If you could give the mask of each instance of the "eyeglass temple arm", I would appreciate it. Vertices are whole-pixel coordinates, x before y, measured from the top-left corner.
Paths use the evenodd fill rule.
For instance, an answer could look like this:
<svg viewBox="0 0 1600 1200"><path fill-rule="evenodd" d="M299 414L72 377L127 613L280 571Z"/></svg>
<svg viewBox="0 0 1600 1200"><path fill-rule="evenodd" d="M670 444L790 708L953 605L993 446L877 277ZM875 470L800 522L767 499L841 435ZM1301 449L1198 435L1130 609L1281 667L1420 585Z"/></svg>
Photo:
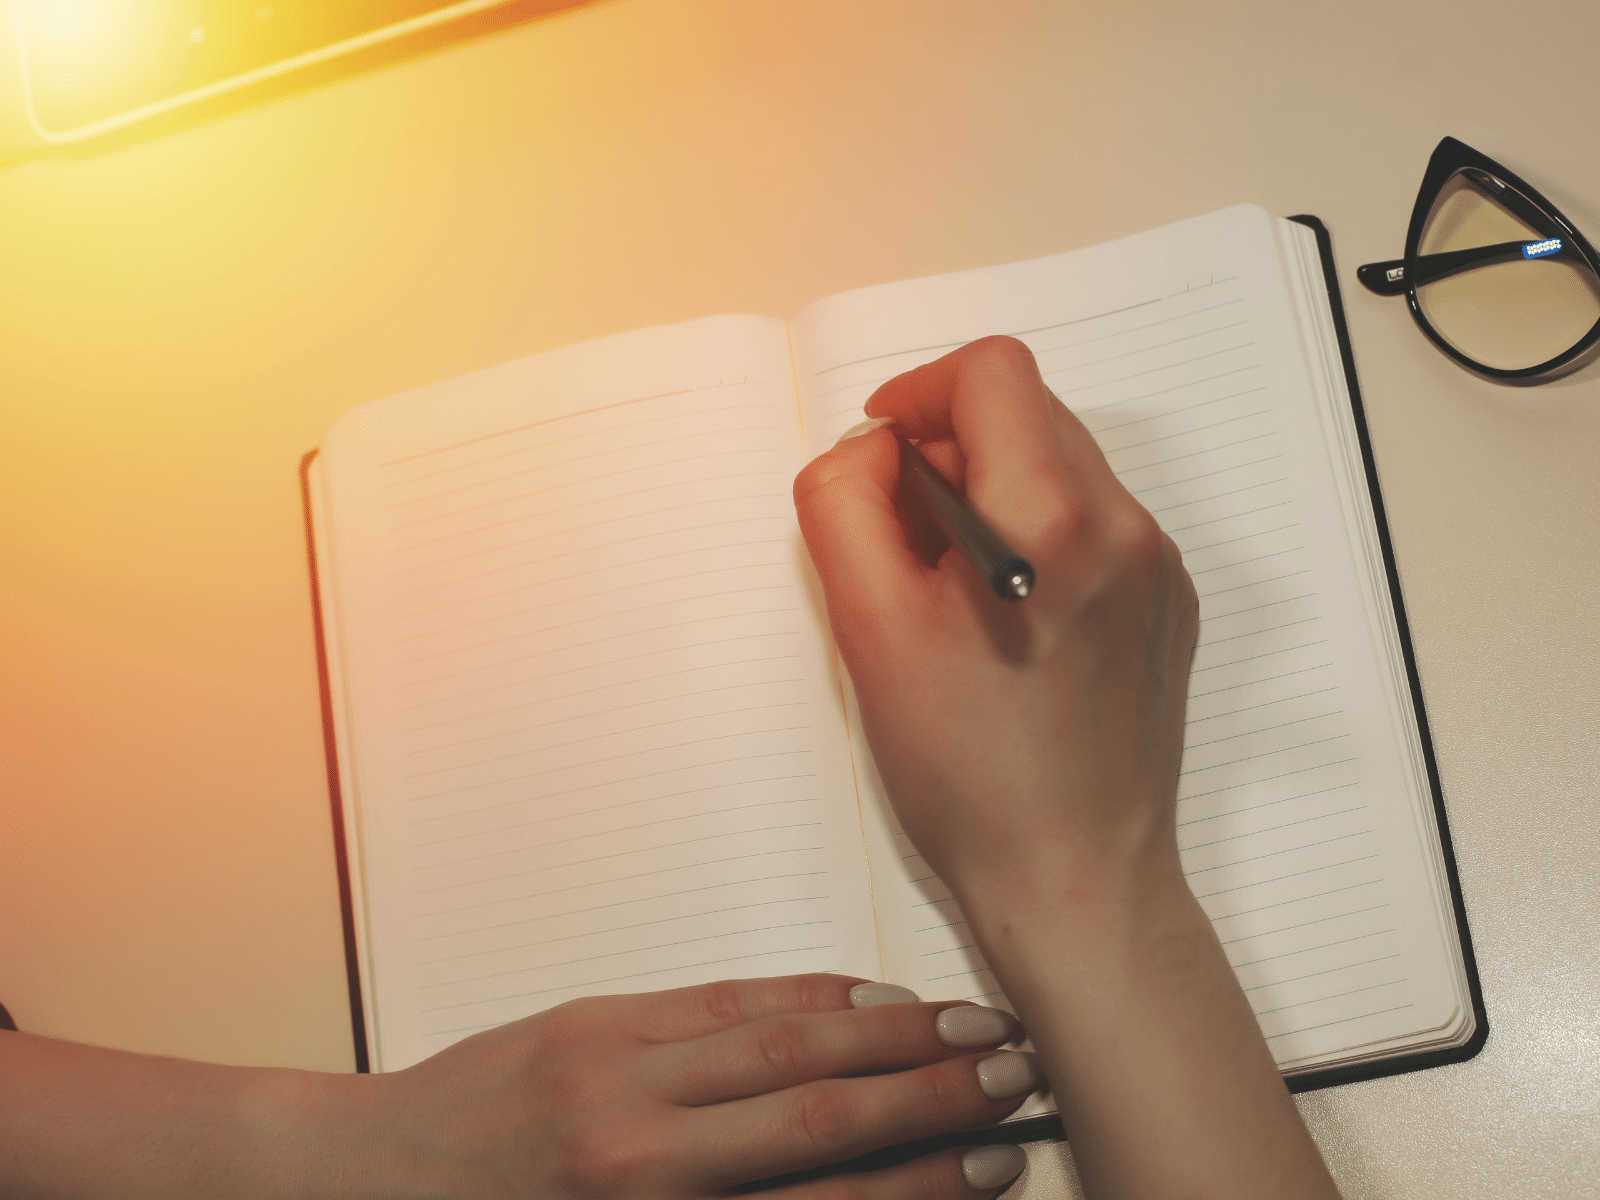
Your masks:
<svg viewBox="0 0 1600 1200"><path fill-rule="evenodd" d="M1370 292L1386 296L1403 295L1411 285L1422 286L1453 275L1477 268L1504 262L1553 260L1558 259L1583 263L1582 256L1564 242L1560 249L1535 259L1524 259L1523 248L1530 243L1517 241L1421 256L1416 261L1415 280L1408 279L1405 272L1405 260L1400 259L1364 265L1357 268L1358 279Z"/></svg>
<svg viewBox="0 0 1600 1200"><path fill-rule="evenodd" d="M1418 256L1415 285L1420 286L1474 268L1522 258L1521 251L1526 242L1503 243L1438 254ZM1545 239L1560 237L1561 232L1540 209L1498 179L1475 167L1461 171L1460 177L1516 216ZM1363 265L1357 269L1358 280L1370 291L1384 296L1403 295L1413 283L1405 277L1403 259ZM1562 249L1545 257L1583 261L1564 238Z"/></svg>

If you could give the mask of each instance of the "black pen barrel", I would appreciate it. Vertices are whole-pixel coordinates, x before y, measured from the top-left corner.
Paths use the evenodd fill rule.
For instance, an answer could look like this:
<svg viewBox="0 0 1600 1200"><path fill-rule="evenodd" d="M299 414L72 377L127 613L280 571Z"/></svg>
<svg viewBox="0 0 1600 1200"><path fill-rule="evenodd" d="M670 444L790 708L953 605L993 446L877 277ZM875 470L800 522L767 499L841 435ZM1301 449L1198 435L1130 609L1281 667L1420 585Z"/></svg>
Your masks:
<svg viewBox="0 0 1600 1200"><path fill-rule="evenodd" d="M900 452L902 487L922 506L941 533L967 557L985 578L998 596L1009 601L1021 600L1032 591L1035 581L1034 568L1013 550L975 513L967 502L909 440L896 434Z"/></svg>

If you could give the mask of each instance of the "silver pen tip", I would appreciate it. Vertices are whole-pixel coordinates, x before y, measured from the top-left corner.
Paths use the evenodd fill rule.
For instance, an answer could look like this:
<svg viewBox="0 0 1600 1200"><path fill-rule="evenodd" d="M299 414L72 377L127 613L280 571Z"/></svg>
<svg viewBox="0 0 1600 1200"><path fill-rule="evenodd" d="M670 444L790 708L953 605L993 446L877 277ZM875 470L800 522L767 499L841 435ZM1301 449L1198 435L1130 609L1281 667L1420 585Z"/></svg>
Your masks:
<svg viewBox="0 0 1600 1200"><path fill-rule="evenodd" d="M1027 576L1019 573L1012 576L1009 581L1011 593L1019 599L1027 597L1031 589L1031 584Z"/></svg>

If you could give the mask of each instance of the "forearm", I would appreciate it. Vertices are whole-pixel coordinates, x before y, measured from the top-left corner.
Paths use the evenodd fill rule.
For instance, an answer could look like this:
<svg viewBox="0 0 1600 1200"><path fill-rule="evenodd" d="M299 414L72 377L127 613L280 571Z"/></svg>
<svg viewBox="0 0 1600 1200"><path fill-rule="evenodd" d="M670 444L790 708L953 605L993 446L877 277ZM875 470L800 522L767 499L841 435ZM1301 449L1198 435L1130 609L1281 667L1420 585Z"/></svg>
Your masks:
<svg viewBox="0 0 1600 1200"><path fill-rule="evenodd" d="M1096 1199L1178 1197L1337 1197L1337 1192L1296 1110L1210 924L1174 864L1119 894L1051 894L1039 887L975 888L961 900L978 940L1041 1055L1087 1192Z"/></svg>
<svg viewBox="0 0 1600 1200"><path fill-rule="evenodd" d="M231 1067L98 1048L17 1033L0 1033L0 1194L18 1199L156 1200L354 1196L350 1174L360 1149L350 1143L348 1087L357 1080L298 1071Z"/></svg>

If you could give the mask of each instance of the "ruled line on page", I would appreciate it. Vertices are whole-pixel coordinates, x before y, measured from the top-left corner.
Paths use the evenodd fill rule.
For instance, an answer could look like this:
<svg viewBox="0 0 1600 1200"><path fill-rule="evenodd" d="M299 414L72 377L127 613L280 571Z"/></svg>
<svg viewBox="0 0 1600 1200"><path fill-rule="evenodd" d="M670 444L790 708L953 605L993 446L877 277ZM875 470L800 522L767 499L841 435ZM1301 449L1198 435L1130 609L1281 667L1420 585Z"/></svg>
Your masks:
<svg viewBox="0 0 1600 1200"><path fill-rule="evenodd" d="M828 950L836 949L834 943L778 950L762 951L704 962L678 965L645 972L587 980L580 983L521 993L507 997L500 997L475 1003L494 1003L506 1000L518 1000L549 993L567 991L583 994L601 986L666 974L698 970L709 967L782 954L793 954L805 951ZM429 1031L425 1036L441 1036L462 1031L454 1030ZM468 1027L475 1029L491 1028L505 1022L495 1021L483 1025ZM462 1005L446 1007L466 1007Z"/></svg>
<svg viewBox="0 0 1600 1200"><path fill-rule="evenodd" d="M1289 1030L1282 1033L1267 1035L1266 1040L1270 1041L1308 1031L1338 1025L1411 1008L1414 1004L1409 1003L1398 1006L1377 1010L1338 1020Z"/></svg>
<svg viewBox="0 0 1600 1200"><path fill-rule="evenodd" d="M550 425L570 418L566 414L527 423L522 426L497 431L493 433L450 444L385 462L380 465L388 469L467 446L498 440L532 428ZM693 389L679 389L672 391L625 399L587 410L591 413L606 412L652 401L690 394Z"/></svg>
<svg viewBox="0 0 1600 1200"><path fill-rule="evenodd" d="M719 566L674 575L654 577L636 584L616 586L584 594L578 594L535 607L540 609L575 604L613 594L622 594L645 587L653 587L732 572L747 574L754 568L780 569L789 566L787 562L780 560L749 562L734 566ZM526 589L520 586L493 592L480 593L466 599L431 608L392 615L394 621L410 620L513 594L520 594ZM587 574L600 574L599 570L566 577L566 581Z"/></svg>
<svg viewBox="0 0 1600 1200"><path fill-rule="evenodd" d="M1161 411L1108 424L1099 424L1092 416L1083 423L1097 440L1105 433L1138 425L1167 420L1174 416L1207 407L1246 395L1253 394L1264 390L1265 385L1258 385L1246 389L1182 405Z"/></svg>
<svg viewBox="0 0 1600 1200"><path fill-rule="evenodd" d="M589 881L534 893L495 899L447 909L415 914L419 919L450 915L487 907L497 907L589 888L604 887L677 871L697 870L708 866L757 858L821 850L817 845L761 851L682 864L600 880ZM762 881L766 878L782 878L786 876L775 876L756 879L731 881L725 886L742 886ZM680 893L650 894L647 899L654 901L662 895L675 895ZM626 903L640 903L640 897L630 897ZM457 930L437 936L459 936Z"/></svg>
<svg viewBox="0 0 1600 1200"><path fill-rule="evenodd" d="M1177 438L1192 436L1213 429L1238 422L1269 414L1270 409L1262 409L1221 419L1198 426L1179 429L1140 441L1117 446L1101 446L1102 452L1109 458L1113 454L1139 449Z"/></svg>
<svg viewBox="0 0 1600 1200"><path fill-rule="evenodd" d="M1227 786L1212 789L1205 792L1193 793L1186 795L1181 794L1176 798L1179 805L1208 796L1226 794L1238 788L1269 782L1322 770L1329 767L1347 764L1356 761L1353 757L1332 762L1324 763L1297 769L1271 776L1250 780L1241 780Z"/></svg>
<svg viewBox="0 0 1600 1200"><path fill-rule="evenodd" d="M530 708L547 707L553 702L560 702L601 691L615 691L627 684L608 684L562 693L548 700L540 699L488 710L482 710L441 721L401 729L401 733L413 733L438 729L491 716L501 716ZM783 678L742 681L738 683L680 692L671 692L624 704L607 704L603 711L612 715L633 708L718 694L723 692L778 685L805 683L804 677L788 676ZM516 727L522 731L545 727L577 718L571 715L536 725ZM674 675L714 668L702 667L670 673ZM652 683L663 676L650 676Z"/></svg>
<svg viewBox="0 0 1600 1200"><path fill-rule="evenodd" d="M620 754L614 754L551 768L545 771L518 777L523 779L615 761L622 757L635 757L717 741L776 733L810 731L810 725L800 725L741 730L709 737L693 738L684 741L650 746ZM531 754L544 752L545 748L469 761L406 775L401 778L412 779L427 778L459 770L526 757ZM552 746L547 749L559 749L584 742L610 739L619 735L610 732ZM704 718L689 718L698 721Z"/></svg>
<svg viewBox="0 0 1600 1200"><path fill-rule="evenodd" d="M1196 642L1196 650L1248 637L1255 636L1325 619L1324 613L1281 623L1277 625L1256 627L1243 633L1220 638L1216 638ZM1290 601L1282 600L1240 611L1253 611ZM1238 615L1236 612L1220 615L1225 616ZM1210 619L1214 621L1220 618L1214 614ZM1302 599L1306 597L1301 596L1290 599Z"/></svg>
<svg viewBox="0 0 1600 1200"><path fill-rule="evenodd" d="M1264 733L1342 714L1344 709L1335 709L1290 721L1262 727L1256 727L1209 741L1186 743L1185 750L1195 750L1243 737L1255 736Z"/></svg>
<svg viewBox="0 0 1600 1200"><path fill-rule="evenodd" d="M1392 987L1409 981L1408 977L1401 978L1302 1001L1270 1009L1256 1010L1255 1015L1259 1017L1303 1007L1387 987Z"/></svg>
<svg viewBox="0 0 1600 1200"><path fill-rule="evenodd" d="M1127 357L1146 354L1199 337L1204 337L1248 324L1248 320L1238 320L1180 336L1146 346L1096 359L1052 367L1051 373L1079 370ZM1067 350L1086 343L1081 342L1051 347L1033 347L1036 359L1043 355ZM1102 335L1101 340L1110 335Z"/></svg>
<svg viewBox="0 0 1600 1200"><path fill-rule="evenodd" d="M1214 518L1184 526L1173 527L1165 530L1170 535L1209 525L1233 520L1241 516L1253 515L1259 512L1263 512L1296 503L1292 500L1284 500Z"/></svg>
<svg viewBox="0 0 1600 1200"><path fill-rule="evenodd" d="M528 490L490 498L462 507L438 509L401 524L390 524L384 528L385 534L392 535L424 524L448 521L491 507L524 503L549 494L634 474L634 469L603 471ZM386 506L386 512L432 504L438 500L472 491L481 491L495 484L528 476L546 475L559 464L542 463L525 469L439 492L392 502ZM659 461L652 464L656 469L681 467L687 464L741 456L773 448L769 446L753 447L746 445ZM688 481L686 477L672 481L677 487ZM626 498L633 493L619 493L617 498Z"/></svg>
<svg viewBox="0 0 1600 1200"><path fill-rule="evenodd" d="M629 898L581 908L556 910L517 920L428 935L419 936L415 940L420 942L464 937L472 934L496 931L533 923L595 912L610 908L639 904L640 900ZM777 875L763 875L755 878L731 880L692 888L654 894L651 899L657 902L681 896L758 882L767 883L789 879L812 878L827 874L821 870ZM827 900L827 895L803 897L807 900Z"/></svg>
<svg viewBox="0 0 1600 1200"><path fill-rule="evenodd" d="M1011 336L1020 337L1072 326L1142 308L1158 302L1158 298L1138 302L1114 309L1059 321L1051 324L1017 332ZM894 350L828 366L814 373L816 378L834 371L885 358L927 353L954 348L965 343L953 342L933 345Z"/></svg>
<svg viewBox="0 0 1600 1200"><path fill-rule="evenodd" d="M1292 653L1315 646L1328 644L1329 639L1324 638L1308 642L1263 652L1191 670L1191 679L1196 674L1222 669L1250 662L1254 662L1284 654Z"/></svg>
<svg viewBox="0 0 1600 1200"><path fill-rule="evenodd" d="M777 470L726 470L719 474L693 480L676 479L666 483L652 483L644 488L611 493L611 499L636 499L640 496L647 496L654 491L668 491L674 488L687 488L695 483L727 483L733 480L751 480L755 478L781 478L782 473ZM404 525L391 525L387 533L402 533L428 523L442 521L442 515L431 515ZM530 494L518 494L513 496L455 512L456 518L467 512L477 512L478 507L490 507L501 502L523 501L530 498ZM554 515L590 507L590 501L583 500L558 505L548 510ZM474 533L480 528L493 528L493 526L475 526ZM519 517L509 520L523 520Z"/></svg>
<svg viewBox="0 0 1600 1200"><path fill-rule="evenodd" d="M766 539L681 550L635 559L627 565L634 567L653 562L658 562L698 555L742 551L757 546L766 547L788 544L782 539ZM617 572L618 564L609 563L559 577L541 580L539 585L546 587L596 575ZM780 560L772 562L747 562L737 567L721 567L688 573L685 578L738 570L748 572L751 568L765 566L782 567L790 565ZM469 597L455 605L480 601L497 593L489 593ZM518 568L509 567L501 570L481 573L477 578L485 578ZM641 586L649 586L659 581L650 580L632 585L621 585L617 590ZM518 593L526 589L526 584L508 587L503 594ZM438 590L431 588L419 590Z"/></svg>
<svg viewBox="0 0 1600 1200"><path fill-rule="evenodd" d="M1284 829L1336 818L1353 812L1364 811L1370 806L1363 804L1349 808L1327 813L1321 813L1314 816L1212 840L1179 847L1181 853L1189 852L1231 842L1264 835Z"/></svg>
<svg viewBox="0 0 1600 1200"><path fill-rule="evenodd" d="M523 620L535 613L558 607L571 607L573 601L564 599L524 608L507 610L454 625L444 626L392 637L389 642L393 646L460 630L498 622ZM566 622L543 626L547 630L567 628L586 623L649 611L681 603L675 598L622 609L613 609L597 612ZM739 588L729 588L698 593L698 599L707 600L764 592L784 590L784 584L765 584ZM615 595L616 589L608 589L595 595ZM586 596L581 599L591 599L596 597Z"/></svg>
<svg viewBox="0 0 1600 1200"><path fill-rule="evenodd" d="M385 531L391 535L425 524L440 523L489 508L518 504L537 496L575 489L625 472L608 471L595 475L577 476L543 487L496 497L462 508L437 510L404 525L391 525ZM388 509L428 504L448 495L457 495L465 491L479 491L493 484L526 477L543 478L575 463L596 460L616 461L616 446L611 444L590 453L542 462L524 469L499 476L477 479L471 484L439 493L427 494L392 503ZM659 460L651 465L658 468L675 466L684 463L772 449L771 444L738 447L708 455L697 455L676 459ZM706 439L701 432L658 439L656 446L677 442L691 442L702 446ZM769 425L723 427L720 432L727 434L756 432L771 433ZM392 550L402 554L420 543L401 542L393 545ZM481 527L467 526L453 532L451 536L466 536L479 531ZM612 493L611 500L621 499L627 494ZM571 511L571 505L558 507L553 511Z"/></svg>
<svg viewBox="0 0 1600 1200"><path fill-rule="evenodd" d="M1242 989L1247 993L1269 987L1276 986L1349 970L1383 961L1390 961L1401 956L1399 952L1343 965L1307 974L1274 980L1270 983L1257 985L1255 987Z"/></svg>
<svg viewBox="0 0 1600 1200"><path fill-rule="evenodd" d="M1389 904L1379 904L1368 908L1349 911L1322 918L1222 942L1223 946L1258 940L1291 931L1388 908ZM1234 964L1237 970L1275 959L1314 952L1355 941L1397 932L1396 926L1384 929L1372 931L1317 945L1300 947L1282 954Z"/></svg>
<svg viewBox="0 0 1600 1200"><path fill-rule="evenodd" d="M564 812L560 812L505 826L499 826L426 842L410 844L407 849L420 849L435 845L524 828L641 805L705 795L728 788L740 788L801 780L815 780L815 774L802 773L735 780L719 784L706 784L674 792L653 794L605 805L587 805ZM618 782L634 782L649 776L632 776L620 781L609 781L561 793L544 793L537 800L548 808L550 802L583 792L613 787ZM776 805L817 800L814 795L754 802L765 805ZM491 808L454 812L440 819L449 819L473 815L504 805ZM412 825L426 823L427 819L411 821Z"/></svg>
<svg viewBox="0 0 1600 1200"><path fill-rule="evenodd" d="M1178 828L1231 817L1237 815L1299 800L1359 785L1359 781L1351 781L1330 787L1265 802L1255 805L1230 805L1221 812L1205 817L1176 822Z"/></svg>
<svg viewBox="0 0 1600 1200"><path fill-rule="evenodd" d="M430 546L445 544L458 544L462 538L518 525L524 525L536 520L547 521L555 510L547 510L537 516L517 516L411 543L397 549L396 553L408 553ZM526 538L497 543L458 557L471 557L480 554L506 550L523 543L552 537L562 537L608 526L637 522L639 514L629 513L583 524L566 526ZM648 511L651 516L658 517L666 513L730 502L775 500L770 491L757 491L733 495L708 496L674 505L654 505ZM404 571L439 565L452 559L437 559L406 566ZM562 506L562 511L583 511L591 506L580 503ZM723 476L716 481L720 482L729 477ZM764 477L771 473L761 472Z"/></svg>
<svg viewBox="0 0 1600 1200"><path fill-rule="evenodd" d="M1256 862L1339 842L1373 833L1371 827L1315 842L1296 845L1273 851L1240 859L1232 860L1204 868L1186 868L1185 873L1192 881L1195 876L1218 870L1229 870L1250 862Z"/></svg>
<svg viewBox="0 0 1600 1200"><path fill-rule="evenodd" d="M1153 515L1182 508L1187 508L1213 500L1287 482L1288 476L1282 476L1233 489L1159 507L1147 507ZM1206 477L1202 475L1171 483L1165 483L1139 488L1130 489L1131 494L1138 497L1152 491ZM1222 474L1235 468L1229 467L1206 473L1206 475ZM1253 465L1253 463L1241 464L1241 468ZM1258 461L1267 461L1280 456L1270 456L1270 458Z"/></svg>
<svg viewBox="0 0 1600 1200"><path fill-rule="evenodd" d="M783 614L795 614L800 610L793 605L778 608L747 609L633 629L593 641L562 646L562 650L603 643L630 636L639 636L682 628L711 621L727 621L739 618ZM536 635L527 631L458 645L409 658L395 660L395 665L401 667L452 655L465 653L515 641L522 641ZM541 635L555 630L599 623L665 605L655 605L606 613L548 626L537 632Z"/></svg>
<svg viewBox="0 0 1600 1200"><path fill-rule="evenodd" d="M1058 391L1059 396L1069 395L1122 383L1135 378L1139 378L1166 370L1171 370L1242 349L1248 349L1253 343L1246 342L1226 347L1173 363L1160 364L1141 371L1133 372L1107 380ZM1250 364L1229 374L1257 368L1258 364ZM1191 381L1186 381L1181 386L1188 386ZM1207 378L1212 379L1222 377L1218 375Z"/></svg>
<svg viewBox="0 0 1600 1200"><path fill-rule="evenodd" d="M1060 327L1054 326L1012 331L1008 334L1025 342L1038 356L1137 332L1157 325L1201 315L1205 312L1236 302L1238 298L1218 304L1190 310L1140 325L1111 330L1104 334L1077 342L1060 345L1040 345L1036 335ZM936 357L936 352L954 349L965 343L956 342L891 352L824 368L814 373L813 380L844 367L895 357L911 360L904 364L907 369ZM859 395L893 377L895 372L885 375L876 375L833 387L813 394L812 402L817 403L829 396L849 390ZM860 403L825 413L822 420L825 426L860 409ZM1203 379L1187 381L1173 388L1160 388L1136 398L1158 395L1237 372L1232 371ZM1041 373L1047 382L1052 375L1071 370L1071 365L1052 368L1041 368ZM1080 320L1093 320L1132 310L1124 309ZM1158 299L1131 306L1135 309L1165 302ZM1148 353L1170 343L1158 343L1155 347L1145 346L1141 352ZM1236 328L1240 323L1231 323L1224 328Z"/></svg>
<svg viewBox="0 0 1600 1200"><path fill-rule="evenodd" d="M571 859L546 866L492 876L475 877L461 882L414 889L413 895L419 896L523 878L641 853L652 853L681 846L738 837L796 829L811 829L821 826L819 820L785 825L761 826L750 829L728 831L670 842L653 843L644 847L627 849L581 859ZM545 848L541 846L521 847L519 852L528 852Z"/></svg>
<svg viewBox="0 0 1600 1200"><path fill-rule="evenodd" d="M1218 763L1189 768L1180 772L1180 777L1190 776L1206 771L1215 770L1280 754L1289 753L1312 746L1343 739L1350 736L1348 731L1320 739L1299 743L1286 747L1276 748Z"/></svg>
<svg viewBox="0 0 1600 1200"><path fill-rule="evenodd" d="M478 838L494 836L529 829L552 820L570 820L580 817L592 817L598 813L632 805L659 802L659 797L648 797L643 799L589 809L578 810L556 817L549 817L508 826L499 826L430 842L414 843L408 849L420 849ZM692 820L715 815L796 804L815 804L818 798L814 796L800 796L794 798L756 801L721 809L707 810L665 818L655 821L637 821L630 823L633 829L684 820ZM541 846L560 844L595 836L604 836L603 831L543 842ZM698 796L703 793L700 788L682 794ZM512 848L498 853L512 853L518 848ZM412 866L412 871L425 869L421 866Z"/></svg>
<svg viewBox="0 0 1600 1200"><path fill-rule="evenodd" d="M543 675L519 678L517 683L524 684L552 679L601 666L611 666L689 650L728 645L739 642L793 636L784 632L761 632L751 634L709 639L705 641L675 645L607 659L577 667L548 672ZM494 663L401 683L399 687L426 686L489 670L502 669L507 666L545 658L572 648L561 647L541 654L515 656ZM589 645L618 640L630 635L619 635L613 638L599 639Z"/></svg>
<svg viewBox="0 0 1600 1200"><path fill-rule="evenodd" d="M591 432L550 439L498 456L476 457L450 469L472 471L473 481L467 488L480 488L500 482L600 458L614 457L615 441L620 432L637 444L646 424L668 422L680 425L688 413L673 413L650 420L629 423L622 432L612 428L603 439ZM510 471L500 475L487 475L480 469L495 458L511 455L546 456L537 466ZM588 441L598 446L604 440L610 446L562 456L552 456L548 453L555 447L577 441ZM651 437L648 442L654 448L687 441L703 441L703 434L696 432ZM719 431L724 434L754 432L770 434L772 430L769 421L751 425L731 425L719 422ZM444 492L431 492L410 498L403 503L424 503L457 493L457 488ZM424 476L410 476L404 479L390 479L385 482L391 486L402 486L418 482ZM722 416L734 410L734 406L723 408L698 410L701 414L712 413ZM740 406L748 411L760 412L761 406Z"/></svg>
<svg viewBox="0 0 1600 1200"><path fill-rule="evenodd" d="M748 754L665 768L660 770L609 779L556 793L558 796L591 789L609 788L625 782L635 782L643 779L696 771L713 766L748 763L757 758L787 757L808 754L808 750L779 750L756 755ZM427 817L414 818L409 823L413 825L452 819L546 799L542 794L536 797L523 796L519 798L469 810L458 810ZM443 795L456 795L466 792L486 790L501 784L525 782L531 776L515 776L412 798L418 800L433 799Z"/></svg>
<svg viewBox="0 0 1600 1200"><path fill-rule="evenodd" d="M1264 530L1254 531L1195 547L1179 547L1184 554L1197 554L1221 546L1235 544L1239 542L1261 537L1299 527L1299 522L1292 522L1285 525L1272 527Z"/></svg>
<svg viewBox="0 0 1600 1200"><path fill-rule="evenodd" d="M1134 349L1098 359L1047 368L1041 367L1041 373L1045 375L1083 369L1130 356L1141 355L1199 337L1207 336L1247 324L1247 320L1239 320ZM1133 331L1127 330L1100 335L1095 338L1052 346L1029 345L1038 360L1047 354L1058 353ZM894 376L886 375L839 385L816 394L816 399L820 400L842 391L879 384ZM1181 319L1194 314L1180 314L1179 316L1166 318L1162 321L1134 327L1136 329L1150 328L1155 325ZM1038 330L1009 335L1025 340ZM957 343L946 347L930 347L924 349L954 349ZM898 352L890 357L916 353L920 351ZM817 377L830 371L841 368L834 367L817 373Z"/></svg>
<svg viewBox="0 0 1600 1200"><path fill-rule="evenodd" d="M748 928L668 942L656 943L641 947L634 947L571 959L540 963L536 965L479 975L432 982L420 985L424 989L454 986L567 966L609 958L654 951L756 933L768 933L783 929L799 928L832 923L826 919L787 924ZM465 1001L458 1005L448 1005L443 1007L457 1007L494 1002L503 998Z"/></svg>
<svg viewBox="0 0 1600 1200"><path fill-rule="evenodd" d="M433 513L402 526L392 527L384 532L391 535L426 524L441 523L490 508L514 504L524 504L539 497L570 490L577 486L598 484L604 481L638 476L639 467L632 467L620 470L602 472L523 493L487 500L465 507ZM737 447L663 461L652 464L656 469L676 470L697 463L733 459L738 466L747 465L749 459L762 448ZM688 482L717 482L729 478L752 475L756 472L731 472L724 475L685 476L675 481L676 486L683 486Z"/></svg>
<svg viewBox="0 0 1600 1200"><path fill-rule="evenodd" d="M483 465L506 458L528 455L531 448L525 444L492 454L477 456L464 463L396 478L386 478L380 486L387 488L404 486L441 475L465 471L471 472L474 481L463 488L444 493L430 493L430 499L494 482L506 477L484 475ZM763 411L767 405L757 403L721 405L642 418L630 422L628 428L637 431L647 426L680 420L687 417L711 414L721 415L738 411ZM585 433L574 433L555 439L541 438L538 447L546 448L592 435ZM515 434L519 429L484 436L484 440L503 438ZM555 417L538 425L554 423L565 418Z"/></svg>
<svg viewBox="0 0 1600 1200"><path fill-rule="evenodd" d="M1237 715L1242 712L1289 703L1315 695L1325 694L1339 689L1333 687L1326 687L1312 691L1293 695L1231 710L1201 718L1191 718L1186 720L1186 726Z"/></svg>
<svg viewBox="0 0 1600 1200"><path fill-rule="evenodd" d="M541 841L532 845L516 846L463 858L411 865L409 871L414 872L443 869L536 850L540 850L611 835L610 829L600 829L588 833ZM697 811L649 821L629 822L630 831L687 821L701 820L707 817L753 811L757 809L792 804L815 804L815 798L764 801L718 809ZM764 832L775 829L812 828L817 822L758 827L753 830L736 830L714 836L732 836L737 833ZM655 843L653 848L689 844L685 842ZM689 839L690 842L709 839Z"/></svg>
<svg viewBox="0 0 1600 1200"><path fill-rule="evenodd" d="M1357 863L1371 860L1379 856L1375 853L1332 862L1278 876L1274 876L1241 884L1211 892L1195 895L1196 900L1203 900L1217 896L1296 878Z"/></svg>
<svg viewBox="0 0 1600 1200"><path fill-rule="evenodd" d="M829 899L825 894L759 901L707 910L702 910L644 921L638 921L551 938L519 943L434 959L419 960L418 965L425 966L517 951L558 942L587 938L596 933L604 934L625 931L678 921L695 920L719 914L769 906L824 900Z"/></svg>
<svg viewBox="0 0 1600 1200"><path fill-rule="evenodd" d="M400 599L449 586L456 586L516 570L527 570L561 558L588 555L639 542L659 543L662 539L658 534L638 536L561 552L538 559L522 560L493 569L459 577L444 582L396 592L395 598ZM648 562L700 553L718 552L758 545L784 544L784 539L758 539L725 544L715 543L676 550L663 554L630 559L626 565L633 566ZM695 532L697 528L705 528L773 521L778 518L764 517L744 517L687 528L682 532ZM617 570L622 564L609 562L589 573ZM563 581L574 576L567 576L553 582Z"/></svg>

